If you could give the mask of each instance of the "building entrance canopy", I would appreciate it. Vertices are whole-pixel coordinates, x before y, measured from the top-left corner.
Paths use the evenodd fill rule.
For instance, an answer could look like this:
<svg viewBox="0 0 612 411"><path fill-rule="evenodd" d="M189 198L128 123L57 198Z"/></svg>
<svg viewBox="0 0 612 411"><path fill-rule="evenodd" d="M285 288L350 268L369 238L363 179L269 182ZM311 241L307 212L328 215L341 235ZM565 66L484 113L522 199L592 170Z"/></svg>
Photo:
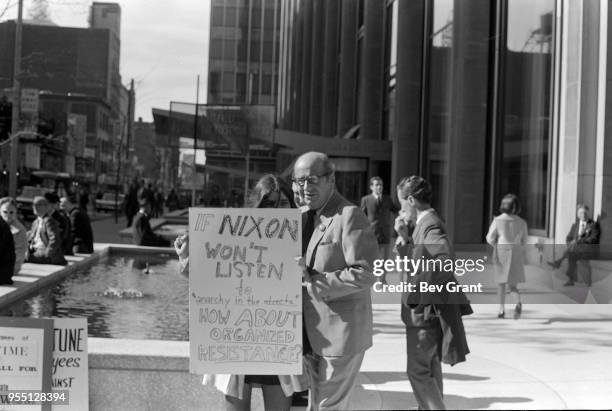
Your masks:
<svg viewBox="0 0 612 411"><path fill-rule="evenodd" d="M156 132L159 135L167 135L174 146L178 146L180 137L197 138L196 147L210 150L219 150L246 153L247 149L255 145L259 149L272 147L274 136L274 105L212 105L175 102L171 102L169 110L153 109Z"/></svg>

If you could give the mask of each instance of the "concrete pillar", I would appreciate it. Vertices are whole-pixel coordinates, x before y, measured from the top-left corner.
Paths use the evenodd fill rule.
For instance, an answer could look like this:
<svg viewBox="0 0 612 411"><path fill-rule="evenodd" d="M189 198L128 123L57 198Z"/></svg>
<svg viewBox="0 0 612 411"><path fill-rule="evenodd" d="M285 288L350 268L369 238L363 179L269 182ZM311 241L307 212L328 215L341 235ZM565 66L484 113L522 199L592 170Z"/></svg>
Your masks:
<svg viewBox="0 0 612 411"><path fill-rule="evenodd" d="M398 30L397 71L398 75L396 89L396 127L397 133L393 141L391 181L391 188L395 187L402 177L418 173L419 167L419 132L421 112L421 91L423 48L423 29L425 6L425 0L414 0L410 1L398 0Z"/></svg>
<svg viewBox="0 0 612 411"><path fill-rule="evenodd" d="M303 110L301 103L302 81L302 64L304 51L302 45L304 30L304 14L298 11L294 16L294 28L295 32L292 41L291 51L292 55L292 63L294 63L291 69L291 90L289 98L289 108L291 119L291 130L299 130L300 126L300 121ZM301 0L295 0L294 7L298 8L302 2Z"/></svg>
<svg viewBox="0 0 612 411"><path fill-rule="evenodd" d="M360 64L362 64L359 95L360 109L358 122L361 126L359 135L363 139L380 139L382 128L382 109L384 84L384 14L385 2L378 0L365 0L363 54Z"/></svg>
<svg viewBox="0 0 612 411"><path fill-rule="evenodd" d="M324 49L329 40L324 37L325 31L325 5L324 0L311 0L313 10L312 27L312 42L310 80L310 90L309 123L308 132L319 136L321 133L321 119L322 97L323 73Z"/></svg>
<svg viewBox="0 0 612 411"><path fill-rule="evenodd" d="M446 194L447 226L452 239L457 243L479 243L483 241L483 219L485 199L487 143L487 113L489 60L490 2L486 0L455 0L453 13L452 80L451 135L449 139L449 150L447 154L449 163L448 185Z"/></svg>
<svg viewBox="0 0 612 411"><path fill-rule="evenodd" d="M603 136L609 136L602 141L598 151L601 156L601 178L598 185L600 192L600 213L601 237L602 251L606 254L601 257L609 259L612 258L612 140L608 137L612 135L612 29L612 7L607 7L607 11L603 9L602 17L605 16L605 36L606 34L605 55L606 63L604 80L606 85L602 84L600 89L605 91L605 109L603 113L605 118Z"/></svg>
<svg viewBox="0 0 612 411"><path fill-rule="evenodd" d="M337 116L338 70L338 41L340 22L339 9L340 5L340 1L330 1L325 3L325 46L323 66L323 83L321 111L321 122L322 126L321 133L322 136L332 136L336 134L337 130Z"/></svg>
<svg viewBox="0 0 612 411"><path fill-rule="evenodd" d="M307 132L309 124L310 111L311 74L313 61L312 57L313 19L313 1L305 1L300 4L303 9L303 33L301 49L303 53L300 67L301 69L301 91L298 97L301 101L300 106L300 124L299 131L303 132Z"/></svg>
<svg viewBox="0 0 612 411"><path fill-rule="evenodd" d="M338 113L338 125L337 134L342 135L351 128L355 124L354 109L356 102L356 80L357 28L358 1L354 0L342 0L340 52L340 67L339 90Z"/></svg>

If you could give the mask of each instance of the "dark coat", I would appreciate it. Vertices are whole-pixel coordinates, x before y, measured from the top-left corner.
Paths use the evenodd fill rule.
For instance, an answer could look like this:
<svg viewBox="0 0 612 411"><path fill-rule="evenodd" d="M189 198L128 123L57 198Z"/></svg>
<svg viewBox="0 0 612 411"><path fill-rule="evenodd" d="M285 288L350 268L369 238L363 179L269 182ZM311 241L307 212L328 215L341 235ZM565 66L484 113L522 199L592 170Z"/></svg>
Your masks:
<svg viewBox="0 0 612 411"><path fill-rule="evenodd" d="M54 210L50 216L56 220L60 229L61 235L61 241L62 249L65 255L72 255L72 231L71 222L68 216L67 216L62 212L58 210Z"/></svg>
<svg viewBox="0 0 612 411"><path fill-rule="evenodd" d="M569 250L576 259L596 259L599 253L600 228L599 224L595 221L589 218L586 222L586 226L584 232L579 236L579 231L580 221L578 220L573 224L566 238L567 244L575 240L575 245L570 248Z"/></svg>
<svg viewBox="0 0 612 411"><path fill-rule="evenodd" d="M29 252L28 261L30 262L65 265L66 262L62 248L61 239L61 234L59 226L56 220L47 214L42 220L42 226L41 237L44 247L37 249L33 249L33 242L39 225L40 219L38 218L33 222L32 227L27 236Z"/></svg>
<svg viewBox="0 0 612 411"><path fill-rule="evenodd" d="M0 217L0 284L5 283L9 283L14 272L16 259L14 239L9 225Z"/></svg>
<svg viewBox="0 0 612 411"><path fill-rule="evenodd" d="M75 207L70 212L70 218L72 230L73 245L75 252L84 253L93 253L93 233L89 217L86 211L81 208Z"/></svg>
<svg viewBox="0 0 612 411"><path fill-rule="evenodd" d="M452 365L465 361L469 349L461 316L472 314L472 309L466 296L462 293L448 293L445 286L442 292L430 293L422 293L418 291L418 284L422 282L438 285L445 285L450 282L458 282L452 272L421 270L411 277L410 282L417 284L417 291L412 293L404 293L402 300L402 321L409 327L424 327L439 326L442 331L442 340L439 345L441 361ZM414 244L412 254L412 260L445 260L453 258L453 252L449 242L444 224L435 212L431 212L422 218L416 225L413 235Z"/></svg>
<svg viewBox="0 0 612 411"><path fill-rule="evenodd" d="M393 214L395 214L399 211L399 207L394 204L390 197L383 194L379 202L373 194L369 194L361 199L361 209L367 217L374 231L378 244L387 244L391 243L391 236L393 224Z"/></svg>
<svg viewBox="0 0 612 411"><path fill-rule="evenodd" d="M169 241L154 233L151 228L148 216L142 212L138 212L135 217L132 225L133 233L133 238L134 244L143 246L166 247L170 245Z"/></svg>

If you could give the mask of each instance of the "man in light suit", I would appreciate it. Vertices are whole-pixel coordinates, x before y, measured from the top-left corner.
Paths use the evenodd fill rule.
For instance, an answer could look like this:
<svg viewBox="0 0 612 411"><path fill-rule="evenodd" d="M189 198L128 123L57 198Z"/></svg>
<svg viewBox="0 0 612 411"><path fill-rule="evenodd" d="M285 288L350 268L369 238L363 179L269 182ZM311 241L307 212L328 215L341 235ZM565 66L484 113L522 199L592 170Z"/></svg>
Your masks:
<svg viewBox="0 0 612 411"><path fill-rule="evenodd" d="M310 384L309 406L311 410L330 410L347 409L354 384L366 351L372 344L372 313L370 289L375 280L372 270L373 260L377 258L377 248L376 239L363 212L340 195L336 190L333 164L324 153L309 152L299 157L294 166L293 186L299 188L299 194L308 208L303 214L303 257L298 258L298 265L302 272L305 291L303 295L303 317L306 335L304 359Z"/></svg>
<svg viewBox="0 0 612 411"><path fill-rule="evenodd" d="M441 361L452 365L464 361L469 352L461 316L473 313L469 302L463 293L452 293L445 292L425 293L419 292L419 282L425 282L431 285L442 285L444 291L448 282L457 282L453 272L421 269L415 273L409 273L409 282L416 284L416 291L402 295L401 317L406 327L407 355L407 372L419 409L444 409ZM401 181L397 188L398 196L403 212L407 215L416 215L416 225L412 234L413 249L411 254L413 260L444 260L452 259L453 255L444 224L430 205L432 189L429 183L421 177L413 176ZM410 245L409 230L405 218L397 217L395 227L405 244ZM398 246L400 256L407 255L407 251Z"/></svg>
<svg viewBox="0 0 612 411"><path fill-rule="evenodd" d="M391 249L391 241L392 227L394 216L399 210L389 196L383 194L383 180L379 177L375 176L370 179L370 186L371 194L362 197L361 202L361 209L367 217L374 231L378 243L379 253L379 258L388 260ZM381 282L386 283L385 273L379 279Z"/></svg>

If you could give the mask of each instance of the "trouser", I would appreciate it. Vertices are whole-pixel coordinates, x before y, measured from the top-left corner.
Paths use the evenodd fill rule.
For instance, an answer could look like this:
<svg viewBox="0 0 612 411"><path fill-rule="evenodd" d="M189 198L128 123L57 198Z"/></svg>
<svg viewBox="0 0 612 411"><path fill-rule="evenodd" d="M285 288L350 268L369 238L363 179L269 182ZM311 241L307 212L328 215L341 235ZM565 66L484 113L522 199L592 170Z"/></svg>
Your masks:
<svg viewBox="0 0 612 411"><path fill-rule="evenodd" d="M439 409L446 409L443 399L443 382L439 350L442 342L442 333L440 327L406 327L407 353L407 373L416 400L420 409L424 410Z"/></svg>
<svg viewBox="0 0 612 411"><path fill-rule="evenodd" d="M314 411L337 410L344 410L348 409L349 404L354 385L364 357L365 352L355 354L337 357L327 357L312 353L304 356L305 365L310 385L309 400L308 411Z"/></svg>

